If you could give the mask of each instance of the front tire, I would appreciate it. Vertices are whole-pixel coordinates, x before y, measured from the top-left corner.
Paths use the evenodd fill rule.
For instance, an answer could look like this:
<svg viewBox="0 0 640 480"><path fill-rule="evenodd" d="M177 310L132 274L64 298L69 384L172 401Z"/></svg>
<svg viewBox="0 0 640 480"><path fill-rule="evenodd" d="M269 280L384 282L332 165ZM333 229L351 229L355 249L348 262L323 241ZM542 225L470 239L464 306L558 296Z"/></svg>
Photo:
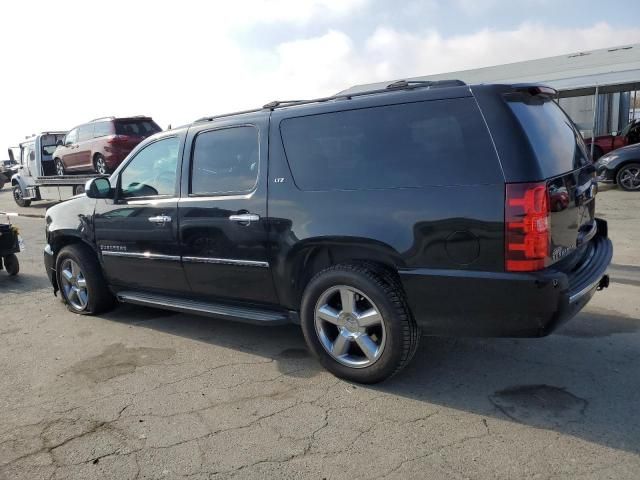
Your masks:
<svg viewBox="0 0 640 480"><path fill-rule="evenodd" d="M81 244L73 244L63 248L57 256L56 267L57 282L61 292L62 300L71 312L86 315L93 315L101 313L111 308L115 301L109 290L96 256L89 247Z"/></svg>
<svg viewBox="0 0 640 480"><path fill-rule="evenodd" d="M15 185L13 189L13 197L16 204L21 207L29 207L31 203L31 200L27 199L25 199L21 188L19 185Z"/></svg>
<svg viewBox="0 0 640 480"><path fill-rule="evenodd" d="M65 174L65 168L63 162L62 163L61 159L58 158L56 159L55 160L55 166L56 174L59 176L64 176Z"/></svg>
<svg viewBox="0 0 640 480"><path fill-rule="evenodd" d="M346 264L331 267L317 274L309 283L303 295L301 311L302 330L309 349L326 369L338 377L355 382L369 384L380 382L393 376L408 364L416 350L419 337L418 328L409 310L399 283L391 279L388 274L369 265L356 265Z"/></svg>
<svg viewBox="0 0 640 480"><path fill-rule="evenodd" d="M19 260L15 254L10 254L3 257L4 268L5 268L7 272L10 276L16 276L19 272Z"/></svg>
<svg viewBox="0 0 640 480"><path fill-rule="evenodd" d="M623 166L616 174L616 182L620 188L626 191L640 191L640 163L632 163Z"/></svg>

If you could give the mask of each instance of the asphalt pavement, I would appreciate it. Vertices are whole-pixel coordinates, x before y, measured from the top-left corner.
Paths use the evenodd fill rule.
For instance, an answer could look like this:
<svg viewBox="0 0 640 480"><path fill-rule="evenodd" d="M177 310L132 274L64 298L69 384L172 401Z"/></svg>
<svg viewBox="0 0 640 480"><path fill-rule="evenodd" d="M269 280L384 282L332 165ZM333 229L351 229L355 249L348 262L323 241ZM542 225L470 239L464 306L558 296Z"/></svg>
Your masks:
<svg viewBox="0 0 640 480"><path fill-rule="evenodd" d="M127 305L97 318L72 315L51 292L42 264L44 206L17 209L6 186L0 193L0 211L20 211L15 219L28 249L20 255L21 273L15 278L0 270L0 479L217 479L221 478L398 479L640 479L640 245L640 195L606 188L598 196L598 215L607 218L615 249L610 288L597 294L585 310L555 334L541 339L449 339L424 337L411 366L390 381L373 387L356 385L336 379L321 368L307 352L299 327L259 327Z"/></svg>

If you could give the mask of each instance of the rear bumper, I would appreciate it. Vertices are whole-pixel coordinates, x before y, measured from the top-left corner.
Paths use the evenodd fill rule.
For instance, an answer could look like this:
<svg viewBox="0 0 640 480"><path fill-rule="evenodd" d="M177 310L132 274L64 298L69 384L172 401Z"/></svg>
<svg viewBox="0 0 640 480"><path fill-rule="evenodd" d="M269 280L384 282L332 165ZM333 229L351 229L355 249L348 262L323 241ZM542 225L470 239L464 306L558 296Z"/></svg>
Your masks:
<svg viewBox="0 0 640 480"><path fill-rule="evenodd" d="M592 239L582 261L573 271L567 274L550 268L540 272L530 273L511 273L418 269L401 271L400 275L413 315L426 334L435 335L461 336L536 337L546 335L577 314L589 301L599 287L603 288L608 285L606 270L611 262L613 247L606 235L606 222L598 220L599 234Z"/></svg>

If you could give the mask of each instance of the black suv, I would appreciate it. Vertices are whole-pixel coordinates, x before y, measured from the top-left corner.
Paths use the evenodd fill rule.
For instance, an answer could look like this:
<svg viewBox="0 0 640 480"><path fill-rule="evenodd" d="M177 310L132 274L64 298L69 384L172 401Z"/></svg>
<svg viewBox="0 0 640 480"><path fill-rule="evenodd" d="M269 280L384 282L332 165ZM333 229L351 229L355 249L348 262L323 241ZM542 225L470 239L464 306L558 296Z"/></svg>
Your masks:
<svg viewBox="0 0 640 480"><path fill-rule="evenodd" d="M302 102L273 102L257 110L201 119L192 124L155 135L139 144L110 178L91 179L83 195L47 210L45 264L50 280L72 312L95 315L111 307L115 300L264 325L300 323L309 348L326 368L338 376L364 383L378 382L401 370L410 360L422 335L543 336L577 313L608 280L605 272L613 255L605 221L595 218L596 177L580 134L553 99L555 91L542 86L502 85L467 86L457 81L430 83L397 82L382 90Z"/></svg>

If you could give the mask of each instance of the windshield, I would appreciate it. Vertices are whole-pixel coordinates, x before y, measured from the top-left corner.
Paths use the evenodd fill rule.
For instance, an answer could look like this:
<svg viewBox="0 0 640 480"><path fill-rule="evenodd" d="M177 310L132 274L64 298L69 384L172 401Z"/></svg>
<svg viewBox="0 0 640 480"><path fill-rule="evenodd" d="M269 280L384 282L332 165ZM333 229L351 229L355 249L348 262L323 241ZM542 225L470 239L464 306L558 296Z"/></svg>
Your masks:
<svg viewBox="0 0 640 480"><path fill-rule="evenodd" d="M630 122L623 128L623 130L618 133L618 136L623 136L623 137L627 135L632 127L639 122L636 120L634 120Z"/></svg>
<svg viewBox="0 0 640 480"><path fill-rule="evenodd" d="M528 138L543 172L547 178L556 176L582 167L589 162L583 139L575 128L573 123L561 108L552 99L542 96L533 96L523 93L515 93L504 96L508 104L520 123Z"/></svg>

